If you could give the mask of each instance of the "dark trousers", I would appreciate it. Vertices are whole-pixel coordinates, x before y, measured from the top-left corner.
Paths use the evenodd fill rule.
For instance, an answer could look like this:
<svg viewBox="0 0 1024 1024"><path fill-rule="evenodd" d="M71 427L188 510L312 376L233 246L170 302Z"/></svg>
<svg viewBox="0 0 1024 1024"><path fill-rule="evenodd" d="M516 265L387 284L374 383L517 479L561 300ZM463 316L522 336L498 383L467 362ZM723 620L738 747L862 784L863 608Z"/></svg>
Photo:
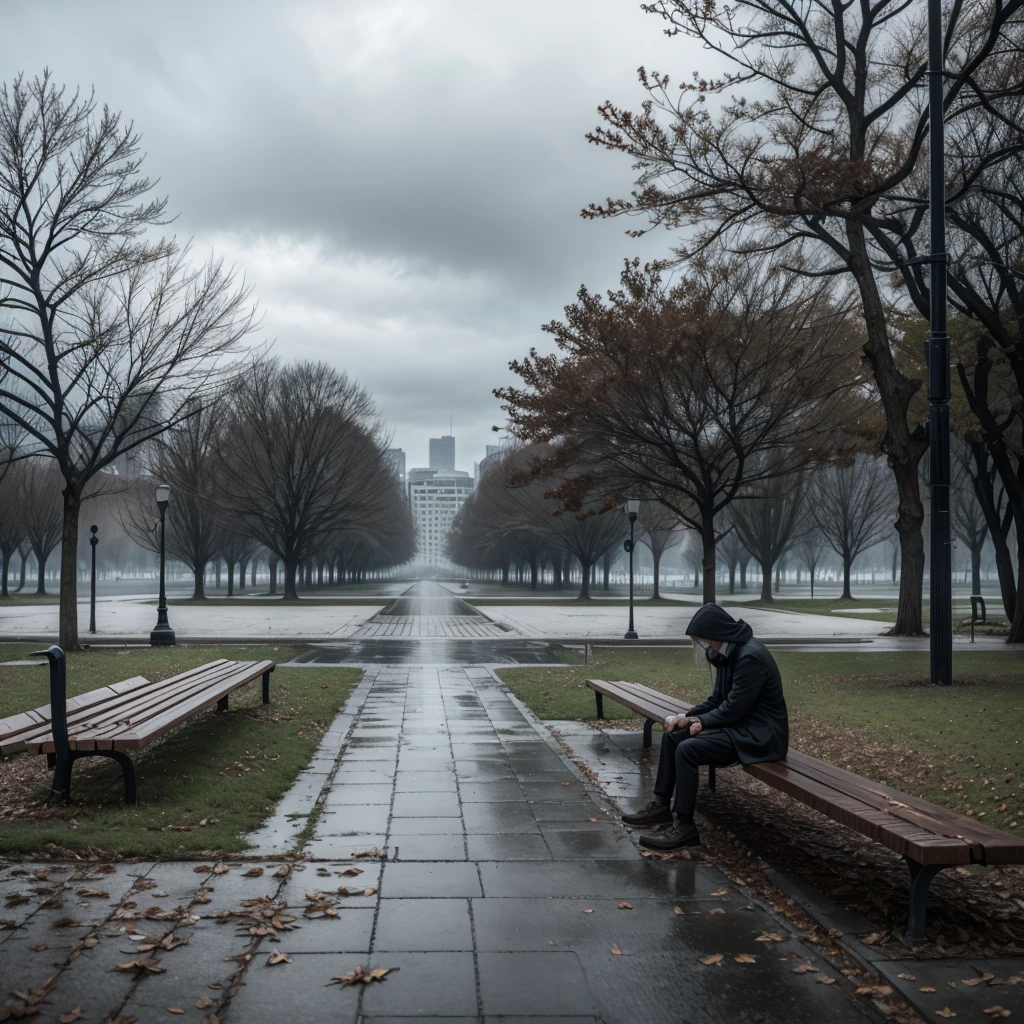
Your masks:
<svg viewBox="0 0 1024 1024"><path fill-rule="evenodd" d="M672 811L685 821L692 821L699 784L699 765L724 766L737 763L739 759L733 741L723 729L705 730L692 738L684 728L662 733L660 758L654 790L655 796L672 804Z"/></svg>

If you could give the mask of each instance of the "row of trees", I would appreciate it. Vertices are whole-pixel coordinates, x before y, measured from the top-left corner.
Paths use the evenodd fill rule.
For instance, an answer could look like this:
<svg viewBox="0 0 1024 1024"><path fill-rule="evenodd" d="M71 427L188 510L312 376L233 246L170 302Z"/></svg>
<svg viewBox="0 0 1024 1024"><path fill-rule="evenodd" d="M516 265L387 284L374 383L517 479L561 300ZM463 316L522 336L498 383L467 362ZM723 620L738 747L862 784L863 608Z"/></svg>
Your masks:
<svg viewBox="0 0 1024 1024"><path fill-rule="evenodd" d="M131 458L161 474L173 486L171 549L197 572L224 544L219 531L266 546L285 566L285 597L294 597L297 566L318 554L368 565L409 550L411 533L381 467L382 434L367 396L356 385L323 366L281 367L250 340L258 324L250 292L237 273L217 259L195 260L188 246L159 233L168 222L167 199L153 197L155 182L142 173L141 136L118 113L55 83L48 72L31 80L22 75L0 88L0 418L4 463L26 459L58 478L60 502L60 644L77 647L77 567L82 503L111 486L113 468ZM152 545L150 494L129 515L139 539ZM40 551L52 542L40 534ZM377 525L388 520L392 534Z"/></svg>
<svg viewBox="0 0 1024 1024"><path fill-rule="evenodd" d="M901 588L896 633L921 633L924 556L920 468L929 442L920 345L929 308L927 216L926 5L886 0L869 5L743 0L724 7L699 0L657 0L644 6L674 35L695 38L727 65L724 73L675 83L662 73L640 69L645 101L639 112L604 103L592 143L629 156L638 175L631 197L591 205L585 217L637 216L682 235L672 260L686 276L669 288L656 269L627 268L621 291L603 300L582 290L563 324L550 325L560 353L513 363L524 387L501 389L514 434L527 442L557 442L532 473L561 478L555 491L565 508L577 508L598 478L623 491L641 487L703 535L707 579L716 539L729 526L720 514L748 487L832 460L842 464L851 448L885 456L895 488ZM952 332L959 390L954 403L954 430L971 451L970 477L995 553L1011 639L1024 640L1024 545L1012 543L1024 525L1024 310L1020 271L1024 249L1024 54L1020 0L981 0L946 9L947 214ZM782 348L765 358L774 341L748 351L753 324L765 322L765 301L751 302L758 290L795 314L767 317ZM815 311L823 336L797 330L799 308ZM712 355L676 337L677 333L711 345ZM792 305L800 293L819 295L816 305ZM845 403L851 412L832 417L832 405Z"/></svg>

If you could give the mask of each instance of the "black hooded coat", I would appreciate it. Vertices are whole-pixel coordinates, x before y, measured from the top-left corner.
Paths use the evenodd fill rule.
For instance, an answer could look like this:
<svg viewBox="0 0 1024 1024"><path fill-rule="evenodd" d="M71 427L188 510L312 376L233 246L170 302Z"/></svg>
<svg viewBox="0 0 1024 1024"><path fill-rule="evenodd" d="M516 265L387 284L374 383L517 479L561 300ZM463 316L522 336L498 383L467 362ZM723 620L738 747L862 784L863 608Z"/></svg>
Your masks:
<svg viewBox="0 0 1024 1024"><path fill-rule="evenodd" d="M751 627L742 620L737 621L717 604L706 604L696 612L686 629L687 635L729 643L724 658L717 656L710 659L716 666L716 680L713 693L688 713L688 717L700 719L703 729L721 729L732 738L740 763L748 764L785 759L788 751L788 715L779 670L770 652L753 637Z"/></svg>

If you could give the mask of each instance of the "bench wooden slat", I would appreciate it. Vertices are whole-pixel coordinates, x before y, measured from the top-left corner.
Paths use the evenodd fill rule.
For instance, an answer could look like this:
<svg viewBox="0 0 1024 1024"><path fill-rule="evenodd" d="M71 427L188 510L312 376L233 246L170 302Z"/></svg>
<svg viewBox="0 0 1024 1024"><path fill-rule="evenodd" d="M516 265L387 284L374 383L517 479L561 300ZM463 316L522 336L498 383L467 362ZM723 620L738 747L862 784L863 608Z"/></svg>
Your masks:
<svg viewBox="0 0 1024 1024"><path fill-rule="evenodd" d="M852 829L921 864L940 865L966 864L981 861L990 865L1024 863L1024 839L1010 835L925 800L901 792L792 749L786 760L742 766L748 774ZM653 721L661 722L667 713L685 713L694 706L645 686L621 681L586 680L587 686Z"/></svg>

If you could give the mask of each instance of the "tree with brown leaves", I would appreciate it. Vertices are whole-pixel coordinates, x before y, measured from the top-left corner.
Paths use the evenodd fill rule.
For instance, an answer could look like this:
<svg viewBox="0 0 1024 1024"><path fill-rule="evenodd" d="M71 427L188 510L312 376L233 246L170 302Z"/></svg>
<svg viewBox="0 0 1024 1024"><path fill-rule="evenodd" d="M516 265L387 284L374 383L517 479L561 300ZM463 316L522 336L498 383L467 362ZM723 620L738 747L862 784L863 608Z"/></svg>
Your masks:
<svg viewBox="0 0 1024 1024"><path fill-rule="evenodd" d="M829 284L777 273L766 260L719 260L692 264L686 276L669 285L658 268L626 263L621 288L603 297L582 288L563 321L546 325L559 351L545 356L533 349L527 358L510 364L524 384L497 389L514 436L546 445L531 461L533 477L558 481L551 491L569 510L597 500L610 508L627 492L656 499L701 536L705 601L715 601L716 519L747 486L831 459L842 446L838 425L850 425L859 415L853 392L862 379L855 353L859 343L846 310L836 304Z"/></svg>

